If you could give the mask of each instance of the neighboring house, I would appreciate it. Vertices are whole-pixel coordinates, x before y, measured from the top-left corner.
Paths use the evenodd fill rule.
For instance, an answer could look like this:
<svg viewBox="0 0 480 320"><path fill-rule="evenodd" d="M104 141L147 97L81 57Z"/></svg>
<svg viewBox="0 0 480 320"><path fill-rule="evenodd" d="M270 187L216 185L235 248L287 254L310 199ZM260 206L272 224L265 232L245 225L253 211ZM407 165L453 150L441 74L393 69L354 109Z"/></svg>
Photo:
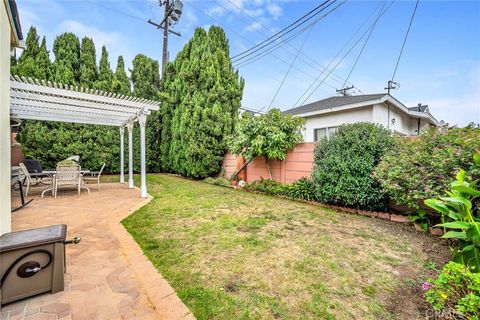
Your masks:
<svg viewBox="0 0 480 320"><path fill-rule="evenodd" d="M10 165L10 60L12 49L20 46L23 38L16 5L14 0L1 0L0 9L0 200L0 235L10 231L10 212L11 208L10 199L10 180L11 176Z"/></svg>
<svg viewBox="0 0 480 320"><path fill-rule="evenodd" d="M295 108L284 111L286 113L305 118L305 125L304 138L305 142L312 142L317 141L323 137L328 137L334 133L339 125L360 122L368 122L380 124L398 134L403 135L418 135L423 128L430 125L437 126L438 122L430 113L427 106L418 106L409 108L390 95L384 93L382 94L375 94L351 96L340 96L332 97Z"/></svg>

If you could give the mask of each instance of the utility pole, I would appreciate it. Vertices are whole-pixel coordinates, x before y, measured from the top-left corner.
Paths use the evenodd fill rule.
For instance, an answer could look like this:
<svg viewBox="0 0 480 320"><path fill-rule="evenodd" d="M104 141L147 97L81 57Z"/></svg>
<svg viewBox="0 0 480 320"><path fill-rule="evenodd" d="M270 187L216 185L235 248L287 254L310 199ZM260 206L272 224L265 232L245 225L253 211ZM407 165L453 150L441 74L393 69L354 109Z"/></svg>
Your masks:
<svg viewBox="0 0 480 320"><path fill-rule="evenodd" d="M350 90L354 88L354 86L349 86L351 87L347 87L340 89L336 89L336 92L341 94L343 96L347 96L351 95L347 92Z"/></svg>
<svg viewBox="0 0 480 320"><path fill-rule="evenodd" d="M389 80L387 85L388 86L383 89L387 90L387 91L390 96L390 92L393 88L395 90L399 88L400 88L400 84L391 80Z"/></svg>
<svg viewBox="0 0 480 320"><path fill-rule="evenodd" d="M162 64L162 77L165 70L166 65L168 62L168 39L169 33L179 36L182 34L169 29L169 26L176 24L179 20L182 13L183 3L179 0L163 0L159 0L159 5L164 7L164 16L163 20L159 23L155 23L149 19L148 23L153 25L157 27L157 29L163 29L163 41Z"/></svg>
<svg viewBox="0 0 480 320"><path fill-rule="evenodd" d="M168 19L170 8L170 2L169 0L165 0L164 5L164 17L163 22L164 20L163 37L163 43L162 64L162 75L164 74L166 65L168 62L168 34L169 26Z"/></svg>

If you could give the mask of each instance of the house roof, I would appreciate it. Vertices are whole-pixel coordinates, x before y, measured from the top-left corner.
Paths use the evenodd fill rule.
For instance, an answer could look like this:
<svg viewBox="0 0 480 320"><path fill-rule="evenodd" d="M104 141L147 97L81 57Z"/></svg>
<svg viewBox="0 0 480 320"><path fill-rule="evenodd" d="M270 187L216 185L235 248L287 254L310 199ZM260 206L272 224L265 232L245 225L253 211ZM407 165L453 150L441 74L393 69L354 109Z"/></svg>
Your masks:
<svg viewBox="0 0 480 320"><path fill-rule="evenodd" d="M23 45L22 40L23 40L23 36L17 8L15 0L3 0L8 16L11 28L11 43L13 46L20 47Z"/></svg>
<svg viewBox="0 0 480 320"><path fill-rule="evenodd" d="M285 112L293 115L297 115L321 110L340 106L358 103L374 100L380 99L388 94L382 93L384 94L374 94L351 96L336 96L321 100L308 104L294 108L284 111Z"/></svg>
<svg viewBox="0 0 480 320"><path fill-rule="evenodd" d="M396 107L405 113L411 116L425 119L436 126L439 122L430 113L427 106L419 106L408 108L388 93L380 93L378 94L373 94L350 96L335 96L298 107L284 111L284 113L306 117L338 110L343 110L353 108L357 108L379 103L388 103Z"/></svg>

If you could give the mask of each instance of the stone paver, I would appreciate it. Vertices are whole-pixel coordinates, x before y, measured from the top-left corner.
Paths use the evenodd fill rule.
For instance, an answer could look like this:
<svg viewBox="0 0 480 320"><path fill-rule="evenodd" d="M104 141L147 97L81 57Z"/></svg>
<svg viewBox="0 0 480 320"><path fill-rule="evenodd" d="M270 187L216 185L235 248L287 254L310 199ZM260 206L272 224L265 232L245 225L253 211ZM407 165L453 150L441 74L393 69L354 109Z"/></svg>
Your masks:
<svg viewBox="0 0 480 320"><path fill-rule="evenodd" d="M25 319L31 320L52 319L103 319L194 319L193 315L177 296L172 288L145 256L137 244L119 222L150 200L140 198L138 189L131 190L121 183L102 184L102 191L92 189L90 195L84 192L78 198L75 191L62 191L55 199L48 197L42 199L39 197L41 190L35 189L31 193L34 201L26 207L12 214L12 227L14 231L54 224L66 224L68 228L68 238L78 235L82 237L82 241L76 245L68 245L66 250L67 260L67 272L65 276L65 291L54 294L45 294L13 303L2 307L0 311L0 320ZM19 199L14 197L12 201L16 203Z"/></svg>

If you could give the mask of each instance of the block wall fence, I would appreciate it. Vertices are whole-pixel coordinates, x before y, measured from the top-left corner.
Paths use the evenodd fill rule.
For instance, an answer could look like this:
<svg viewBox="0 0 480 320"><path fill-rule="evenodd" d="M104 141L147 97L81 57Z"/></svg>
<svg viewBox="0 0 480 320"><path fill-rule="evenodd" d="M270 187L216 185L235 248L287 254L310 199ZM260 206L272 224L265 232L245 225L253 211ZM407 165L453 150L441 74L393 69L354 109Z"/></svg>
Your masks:
<svg viewBox="0 0 480 320"><path fill-rule="evenodd" d="M272 179L282 183L291 183L303 177L310 177L313 167L313 160L315 143L302 143L287 151L286 159L282 161L276 160L269 160L270 168L272 172ZM267 165L264 157L257 157L246 167L246 182L250 183L255 180L258 180L262 178L267 179L270 177ZM223 176L229 179L236 169L237 163L237 156L229 153L227 153L224 158L223 163Z"/></svg>

